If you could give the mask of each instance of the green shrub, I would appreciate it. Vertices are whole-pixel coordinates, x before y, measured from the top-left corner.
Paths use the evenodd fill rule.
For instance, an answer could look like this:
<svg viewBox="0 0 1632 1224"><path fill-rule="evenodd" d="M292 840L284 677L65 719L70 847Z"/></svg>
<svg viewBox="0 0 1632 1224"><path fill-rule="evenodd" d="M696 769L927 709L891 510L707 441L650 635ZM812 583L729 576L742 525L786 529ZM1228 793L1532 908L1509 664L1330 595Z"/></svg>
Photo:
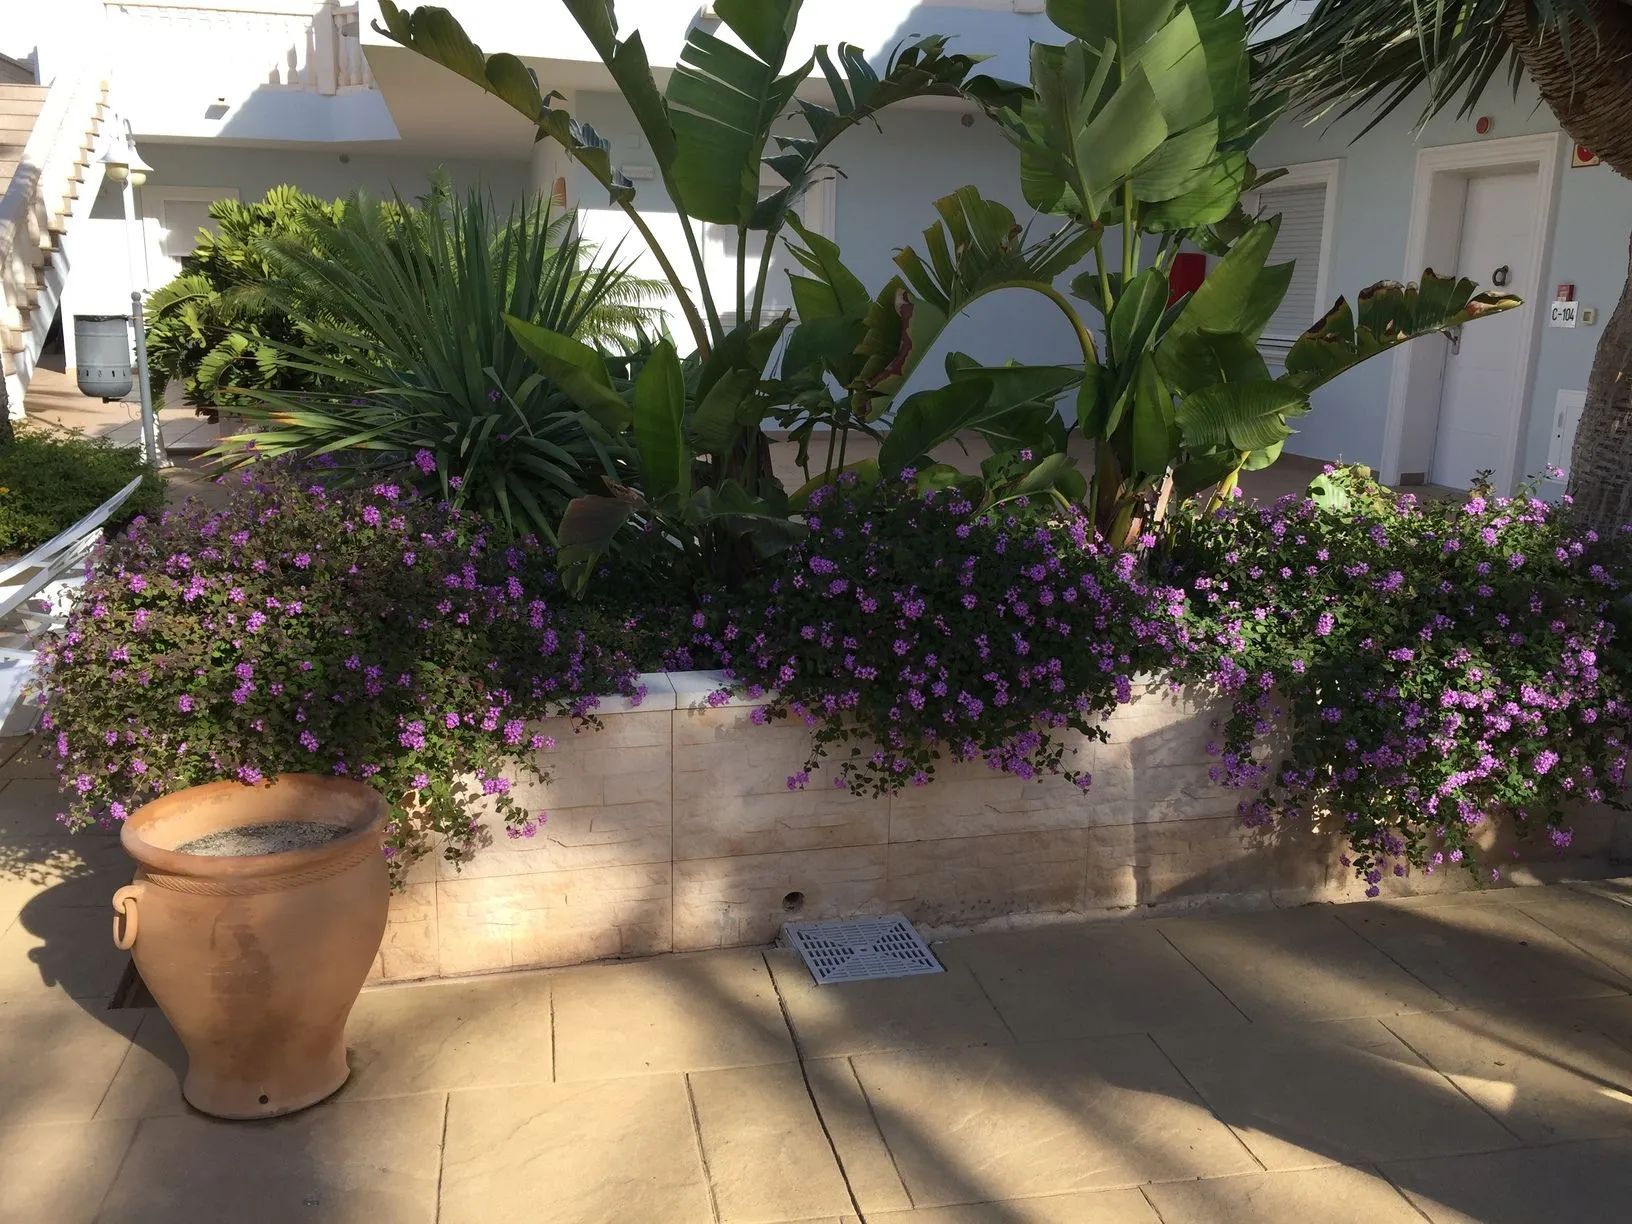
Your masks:
<svg viewBox="0 0 1632 1224"><path fill-rule="evenodd" d="M142 486L125 503L109 527L121 526L137 515L154 512L164 504L164 482L143 463L139 451L75 433L25 429L10 444L0 445L0 553L26 553L94 510L138 475L146 475Z"/></svg>
<svg viewBox="0 0 1632 1224"><path fill-rule="evenodd" d="M167 791L226 777L249 783L288 772L332 773L369 781L394 805L386 849L398 869L436 847L449 862L463 863L489 835L476 818L485 804L513 837L534 837L543 814L526 805L545 776L543 751L554 745L536 722L561 712L588 719L602 694L634 691L634 669L616 646L597 640L576 620L578 605L561 599L552 556L534 542L502 543L476 519L389 482L329 489L329 472L270 464L228 479L238 486L219 510L194 501L134 526L104 553L71 614L66 633L46 644L41 700L65 794L64 823L73 828L123 819L134 808Z"/></svg>
<svg viewBox="0 0 1632 1224"><path fill-rule="evenodd" d="M580 238L567 216L554 216L541 200L501 213L476 192L461 200L438 191L420 205L371 206L355 198L338 220L315 223L303 238L264 244L271 271L268 288L302 324L303 343L275 345L278 361L312 375L324 389L305 393L261 391L240 411L257 430L226 440L222 449L234 463L348 452L376 475L385 470L517 534L533 533L552 541L566 503L609 480L624 483L621 402L606 392L616 411L583 411L563 391L559 375L542 374L505 322L507 317L546 327L586 353L586 342L620 346L640 325L655 326L654 288Z"/></svg>
<svg viewBox="0 0 1632 1224"><path fill-rule="evenodd" d="M1624 594L1632 577L1625 547L1576 530L1567 514L1524 491L1510 499L1479 487L1468 500L1396 497L1359 469L1329 469L1304 498L1288 496L1273 504L1231 504L1216 514L1184 518L1173 542L1173 580L1189 590L1188 652L1175 658L1178 674L1223 692L1231 707L1214 747L1216 780L1247 792L1240 810L1249 826L1340 831L1350 844L1349 861L1376 896L1385 876L1474 864L1493 826L1569 845L1569 820L1579 804L1626 805L1626 769L1632 754L1632 613Z"/></svg>
<svg viewBox="0 0 1632 1224"><path fill-rule="evenodd" d="M185 402L201 409L241 403L244 389L291 392L317 389L323 384L311 374L279 359L275 344L301 340L300 324L266 291L272 271L261 244L272 239L305 242L314 222L337 219L347 207L343 201L328 202L287 185L272 188L262 201L221 200L212 204L209 211L218 231L200 230L194 252L183 259L180 276L154 293L147 304L147 340L151 378L156 400L173 380L182 387Z"/></svg>

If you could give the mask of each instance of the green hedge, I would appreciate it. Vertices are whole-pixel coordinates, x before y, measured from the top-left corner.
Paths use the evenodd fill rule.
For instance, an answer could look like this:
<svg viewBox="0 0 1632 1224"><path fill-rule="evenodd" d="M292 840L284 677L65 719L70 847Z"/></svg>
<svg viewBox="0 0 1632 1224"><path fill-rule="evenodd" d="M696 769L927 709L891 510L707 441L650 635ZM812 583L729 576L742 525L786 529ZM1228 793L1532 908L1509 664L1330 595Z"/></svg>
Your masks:
<svg viewBox="0 0 1632 1224"><path fill-rule="evenodd" d="M164 482L142 461L139 451L78 434L36 429L20 432L12 443L0 444L0 554L24 553L37 547L106 501L137 475L147 475L142 486L126 501L110 527L121 526L135 515L157 511L164 502Z"/></svg>

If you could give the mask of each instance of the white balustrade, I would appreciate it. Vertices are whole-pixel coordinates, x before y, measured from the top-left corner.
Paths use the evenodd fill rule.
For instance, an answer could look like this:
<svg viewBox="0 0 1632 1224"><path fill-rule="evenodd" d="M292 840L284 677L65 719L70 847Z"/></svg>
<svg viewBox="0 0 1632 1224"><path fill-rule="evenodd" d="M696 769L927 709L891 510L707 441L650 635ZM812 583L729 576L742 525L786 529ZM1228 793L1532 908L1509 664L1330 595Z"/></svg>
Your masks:
<svg viewBox="0 0 1632 1224"><path fill-rule="evenodd" d="M154 65L156 71L214 78L228 76L262 87L283 88L332 95L340 91L373 88L373 81L360 39L360 17L357 3L341 4L334 0L224 0L220 3L199 3L194 0L106 0L105 6L114 39L123 56Z"/></svg>

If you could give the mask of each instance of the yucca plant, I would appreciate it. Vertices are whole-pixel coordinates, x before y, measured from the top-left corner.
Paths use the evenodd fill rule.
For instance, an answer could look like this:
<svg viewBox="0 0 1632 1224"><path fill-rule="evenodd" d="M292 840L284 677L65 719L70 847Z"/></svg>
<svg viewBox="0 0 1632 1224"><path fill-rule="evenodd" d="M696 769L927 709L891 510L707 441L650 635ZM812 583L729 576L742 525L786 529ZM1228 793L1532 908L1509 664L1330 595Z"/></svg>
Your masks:
<svg viewBox="0 0 1632 1224"><path fill-rule="evenodd" d="M554 141L603 188L659 263L694 347L685 413L689 419L705 396L736 392L735 411L707 443L711 486L738 485L751 499L774 499L777 491L764 432L766 367L749 364L750 353L769 353L768 330L787 323L767 318L767 285L775 249L813 184L836 173L833 148L847 132L874 122L889 108L917 97L956 97L981 57L952 52L944 36L906 39L877 70L861 48L845 43L819 47L802 63L790 58L804 0L719 0L711 7L722 33L693 25L676 64L660 86L638 28L621 32L615 0L559 0L607 68L644 138L641 160L654 162L665 198L661 210L677 217L687 250L665 251L648 220L645 193L619 169L616 150L592 126L573 117L557 94L512 53L485 54L447 10L432 5L410 9L382 0L377 31L469 79L536 124L536 139ZM737 232L737 257L731 284L711 282L695 230L696 222L729 227ZM826 84L826 100L818 103L809 87L818 71ZM758 263L750 256L750 232L764 235ZM761 194L762 172L768 168L781 184ZM689 256L693 276L683 277L677 265Z"/></svg>
<svg viewBox="0 0 1632 1224"><path fill-rule="evenodd" d="M451 503L469 506L511 530L552 540L564 506L587 489L619 476L627 417L614 404L582 409L527 356L504 321L510 317L596 343L618 345L657 323L661 287L631 276L615 252L600 254L577 234L571 216L554 216L544 201L526 202L503 216L477 192L463 200L435 191L420 207L354 202L339 218L314 227L301 241L268 241L262 248L271 269L266 290L302 322L303 342L275 344L280 362L313 376L327 391L305 395L261 390L241 412L257 429L224 440L219 452L233 465L289 455L312 457L352 451L370 473L394 469L422 484L434 484Z"/></svg>

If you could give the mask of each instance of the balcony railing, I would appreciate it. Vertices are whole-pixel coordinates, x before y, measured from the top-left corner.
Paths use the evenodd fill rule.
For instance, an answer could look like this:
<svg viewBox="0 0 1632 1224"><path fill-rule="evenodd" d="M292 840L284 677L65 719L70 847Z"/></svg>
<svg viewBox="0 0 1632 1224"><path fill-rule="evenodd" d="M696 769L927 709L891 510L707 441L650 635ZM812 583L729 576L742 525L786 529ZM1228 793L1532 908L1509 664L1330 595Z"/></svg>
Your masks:
<svg viewBox="0 0 1632 1224"><path fill-rule="evenodd" d="M185 0L105 0L114 39L123 56L139 57L159 72L211 75L226 64L254 78L254 85L328 94L374 87L360 38L358 5L326 0L235 0L215 4Z"/></svg>

